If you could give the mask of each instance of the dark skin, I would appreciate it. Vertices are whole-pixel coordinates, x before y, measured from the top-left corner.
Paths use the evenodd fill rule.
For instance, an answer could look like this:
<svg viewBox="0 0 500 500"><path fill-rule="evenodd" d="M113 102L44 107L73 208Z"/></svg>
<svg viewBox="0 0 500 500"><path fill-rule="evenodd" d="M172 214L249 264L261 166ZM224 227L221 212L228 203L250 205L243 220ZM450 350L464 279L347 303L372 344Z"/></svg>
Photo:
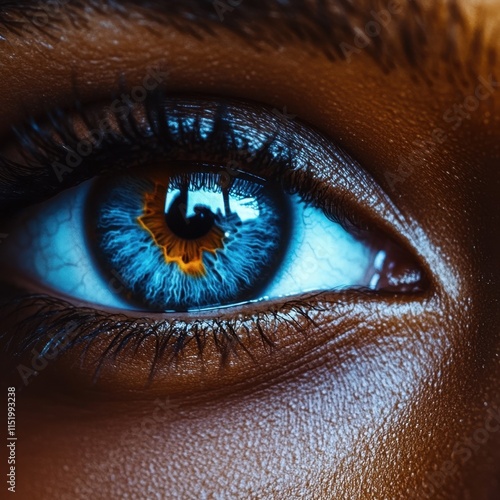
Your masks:
<svg viewBox="0 0 500 500"><path fill-rule="evenodd" d="M92 360L104 346L96 341L82 367L77 366L79 351L69 352L46 369L17 399L17 493L19 498L128 498L249 498L460 498L491 499L500 497L500 426L487 411L500 406L500 351L498 291L500 100L496 86L473 112L462 107L484 78L497 81L494 61L486 55L498 50L498 39L491 35L500 22L500 2L479 0L460 5L469 32L481 22L487 26L474 71L462 78L450 78L446 58L435 62L431 55L446 27L431 36L427 57L416 67L394 54L395 67L385 73L366 49L352 54L350 62L333 60L295 39L257 50L223 27L197 41L190 34L153 20L140 24L113 14L89 14L86 27L65 27L63 37L49 49L39 39L12 39L0 46L2 133L43 106L60 105L69 98L74 77L83 101L96 101L125 74L129 86L141 82L148 66L168 67L168 90L250 99L296 115L342 145L374 178L396 205L404 220L379 211L371 215L383 229L405 243L430 278L424 294L363 296L348 292L323 300L328 307L314 316L315 325L305 322L298 331L278 331L272 352L258 339L247 341L254 357L239 356L221 370L215 346L208 345L201 365L192 346L178 366L161 365L153 383L146 385L153 346L146 343L138 355L118 359L118 368L104 370L96 385L92 385ZM442 118L450 108L466 115L457 127ZM414 145L416 137L428 141L426 153ZM402 170L399 158L420 158ZM421 2L423 11L432 3Z"/></svg>

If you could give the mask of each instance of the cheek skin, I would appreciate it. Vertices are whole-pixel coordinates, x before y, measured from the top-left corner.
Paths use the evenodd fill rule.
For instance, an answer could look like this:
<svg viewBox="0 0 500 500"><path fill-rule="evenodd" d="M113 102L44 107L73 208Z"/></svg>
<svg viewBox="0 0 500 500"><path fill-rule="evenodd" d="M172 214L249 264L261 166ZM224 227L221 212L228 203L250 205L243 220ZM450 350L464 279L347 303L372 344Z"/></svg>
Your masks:
<svg viewBox="0 0 500 500"><path fill-rule="evenodd" d="M19 454L24 457L23 470L29 470L32 480L47 496L54 485L69 497L78 490L83 497L95 490L106 496L119 497L127 493L140 496L145 489L182 498L201 491L244 497L259 495L278 498L299 497L308 483L308 495L314 493L333 498L352 498L358 494L358 481L363 481L363 492L383 491L390 498L399 498L406 487L418 491L426 481L426 474L451 459L447 445L468 437L477 428L470 404L478 386L484 386L484 379L477 369L479 357L449 359L454 368L439 376L439 369L451 348L441 329L445 318L439 318L423 327L413 315L424 311L409 311L402 321L393 325L381 309L377 315L352 326L356 333L319 350L285 382L239 392L232 396L214 397L203 403L181 397L140 402L89 403L76 395L53 400L26 400L22 415L36 414L35 420L21 421L24 438ZM446 477L441 491L452 499L463 483L454 476ZM40 460L50 445L51 461ZM448 324L449 329L459 330L460 324ZM375 329L378 343L369 341ZM335 324L324 323L325 327L336 328Z"/></svg>
<svg viewBox="0 0 500 500"><path fill-rule="evenodd" d="M401 307L396 316L390 307L374 308L370 314L355 315L342 327L326 313L320 325L331 334L292 366L282 380L256 381L244 389L214 396L209 402L174 396L167 404L110 402L67 396L20 395L19 420L20 498L66 496L70 497L167 495L181 498L201 492L231 496L354 498L360 497L417 498L457 498L468 487L475 498L487 498L500 439L500 433L490 433L488 441L476 449L464 442L485 425L487 403L499 405L498 290L490 284L498 282L498 268L491 269L497 233L498 209L492 201L497 190L498 125L486 127L481 118L487 110L494 116L499 100L484 102L484 108L395 187L386 181L385 170L397 171L397 152L412 157L412 139L442 125L442 115L451 105L464 100L461 92L415 85L401 71L384 78L364 60L354 61L346 70L290 49L279 59L241 49L225 52L218 45L189 43L177 34L167 34L169 51L144 36L144 43L159 48L148 50L148 62L137 46L137 40L120 34L121 43L114 47L105 35L90 42L82 32L78 53L72 45L58 47L52 62L54 80L50 81L45 65L33 57L29 76L22 82L7 76L2 94L11 96L5 107L6 124L19 112L15 104L21 97L33 101L27 89L30 84L49 100L55 101L70 80L65 59L72 51L79 54L77 73L85 94L116 84L118 71L127 71L132 82L141 80L146 66L172 57L170 83L173 89L222 93L265 101L311 121L355 152L359 161L368 164L401 209L419 221L429 239L429 255L437 272L436 294L425 305ZM96 65L103 54L119 56L121 64ZM359 75L375 86L377 93L359 83ZM457 443L471 454L451 455ZM429 473L442 471L431 486ZM348 333L340 338L331 333L340 331ZM456 467L445 473L449 460Z"/></svg>
<svg viewBox="0 0 500 500"><path fill-rule="evenodd" d="M141 475L145 473L143 463L151 464L147 480L152 490L169 493L172 497L183 498L194 492L206 491L215 495L230 492L239 497L258 495L297 498L306 484L313 484L314 491L351 492L354 485L348 479L354 474L366 474L365 466L370 467L372 479L385 477L378 472L391 464L392 457L400 452L397 442L387 441L387 434L398 421L421 380L427 375L419 364L422 359L431 361L430 352L421 352L417 357L410 354L421 349L410 333L396 326L398 349L391 348L384 338L377 347L363 339L369 338L368 325L361 324L354 335L330 349L323 349L286 383L261 388L257 394L253 391L200 404L172 399L155 414L155 406L148 402L131 408L125 403L82 405L89 410L81 417L81 402L63 402L58 420L59 430L54 434L50 420L54 405L36 404L38 418L33 436L26 436L23 457L36 457L49 439L56 452L46 466L36 460L25 465L35 474L38 484L44 484L43 478L50 472L53 482L61 480L66 494L74 493L75 483L64 478L93 477L93 484L79 484L84 492L93 488L114 498L122 493L141 495ZM74 436L90 436L83 457ZM370 457L366 448L369 441L371 451L382 446L389 462L376 452ZM328 484L336 477L347 479L334 484ZM138 474L127 472L127 462ZM109 475L114 473L117 480L108 482ZM384 487L379 478L375 484Z"/></svg>

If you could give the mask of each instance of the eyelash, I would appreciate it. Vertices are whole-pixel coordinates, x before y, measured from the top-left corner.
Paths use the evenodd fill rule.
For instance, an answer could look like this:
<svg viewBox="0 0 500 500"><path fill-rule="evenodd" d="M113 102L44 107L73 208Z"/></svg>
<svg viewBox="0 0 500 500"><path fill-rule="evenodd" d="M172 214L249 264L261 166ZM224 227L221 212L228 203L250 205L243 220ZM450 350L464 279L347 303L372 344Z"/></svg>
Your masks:
<svg viewBox="0 0 500 500"><path fill-rule="evenodd" d="M85 157L79 155L81 163L61 178L56 177L54 165L66 167L66 156L69 151L75 152L92 130L98 130L103 118L98 112L89 114L80 102L76 101L69 112L61 109L47 114L44 121L51 125L47 130L34 118L29 118L23 127L13 129L14 138L19 146L19 152L25 163L11 160L0 154L0 205L5 213L21 209L30 204L41 202L63 190L96 176L130 169L151 160L167 161L171 159L178 161L176 155L183 153L187 146L194 144L197 154L210 158L209 162L229 171L233 162L245 166L242 170L280 185L287 194L299 194L304 203L323 210L330 219L352 233L359 234L368 227L345 198L328 195L328 186L298 168L294 157L299 151L290 136L286 145L276 142L276 138L269 140L257 151L252 151L248 143L240 147L235 140L235 131L227 113L227 107L233 102L217 98L217 108L212 131L207 139L203 136L199 121L194 125L195 136L180 127L177 139L172 139L167 127L161 126L169 120L163 105L166 95L161 88L149 93L139 110L145 114L142 120L136 116L138 109L128 104L126 116L116 109L109 118L116 121L120 131L104 134L103 142L92 144L92 153ZM286 134L287 118L274 115L278 125L284 128ZM75 130L75 123L83 124L86 129L79 133ZM23 193L6 203L12 193ZM271 154L273 148L280 148L280 154ZM149 136L144 134L145 128L150 132ZM54 135L63 140L58 142ZM35 177L33 172L41 173ZM31 192L26 186L32 186Z"/></svg>
<svg viewBox="0 0 500 500"><path fill-rule="evenodd" d="M303 331L310 325L319 328L312 315L325 310L319 299L324 293L310 296L307 300L290 300L263 311L246 315L242 314L233 319L217 318L186 321L178 320L152 322L146 318L131 318L124 315L103 313L92 309L78 308L61 300L42 295L21 296L0 306L0 313L5 322L10 316L22 313L23 309L37 309L33 313L19 321L15 321L11 331L8 327L0 336L4 352L8 357L10 365L6 371L13 370L31 353L40 359L52 349L56 349L58 357L76 347L83 346L83 357L93 342L105 335L109 341L101 355L94 372L94 382L98 380L102 368L108 362L113 362L126 349L137 351L145 340L151 337L155 338L155 353L150 365L149 382L153 380L160 360L168 365L174 364L190 342L195 342L201 360L207 343L211 338L220 356L220 366L225 368L232 355L237 356L242 352L253 359L252 353L245 347L245 337L257 336L271 353L275 348L274 338L277 331L286 328L284 335ZM371 295L371 291L358 290L357 293ZM74 326L78 324L78 333L73 336ZM243 336L236 334L237 330L244 332ZM61 343L65 344L62 348L58 348Z"/></svg>

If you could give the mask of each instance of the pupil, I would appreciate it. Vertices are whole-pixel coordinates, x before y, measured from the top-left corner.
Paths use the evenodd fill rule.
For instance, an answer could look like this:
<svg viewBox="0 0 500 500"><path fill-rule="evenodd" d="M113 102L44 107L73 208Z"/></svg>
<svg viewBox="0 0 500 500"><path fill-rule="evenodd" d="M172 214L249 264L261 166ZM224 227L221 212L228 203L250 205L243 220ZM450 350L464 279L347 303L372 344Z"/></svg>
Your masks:
<svg viewBox="0 0 500 500"><path fill-rule="evenodd" d="M181 239L194 240L202 237L209 233L215 222L214 215L210 209L202 206L195 206L194 209L195 214L188 217L187 212L187 195L179 194L172 203L168 211L165 215L166 222L173 233Z"/></svg>

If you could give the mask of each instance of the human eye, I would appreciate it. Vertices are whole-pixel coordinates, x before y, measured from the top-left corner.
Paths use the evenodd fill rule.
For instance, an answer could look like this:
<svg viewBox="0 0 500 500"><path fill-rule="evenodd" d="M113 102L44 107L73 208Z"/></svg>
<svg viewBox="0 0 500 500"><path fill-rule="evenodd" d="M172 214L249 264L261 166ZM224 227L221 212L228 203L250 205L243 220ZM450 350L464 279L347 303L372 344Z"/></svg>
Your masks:
<svg viewBox="0 0 500 500"><path fill-rule="evenodd" d="M150 384L160 366L168 366L173 356L181 369L186 352L201 359L209 351L224 364L240 350L252 358L256 342L271 346L294 329L300 331L327 302L342 297L351 301L367 293L417 294L425 289L424 273L405 243L390 235L392 219L397 221L397 209L365 170L331 140L307 125L256 103L201 97L171 96L157 89L143 101L117 109L113 101L52 111L17 128L3 158L2 171L10 182L11 196L5 188L4 209L20 212L4 227L10 239L0 248L6 281L30 293L21 303L36 311L23 321L31 331L20 341L28 351L35 345L45 350L58 345L44 336L60 339L66 323L84 323L88 327L64 347L68 353L92 346L94 368L104 369L109 358L129 360L139 347L154 339L160 346L150 360ZM38 177L35 185L25 179L34 173ZM110 367L106 377L121 379Z"/></svg>
<svg viewBox="0 0 500 500"><path fill-rule="evenodd" d="M2 248L2 260L8 263L14 274L30 279L34 287L49 289L51 294L97 307L162 312L186 312L284 298L349 288L399 292L422 291L422 272L405 251L374 227L362 227L362 209L348 199L353 191L377 189L360 166L325 138L301 123L290 123L265 108L241 103L221 103L200 99L164 98L156 95L124 116L98 114L93 121L61 112L49 127L33 122L26 130L18 131L18 143L32 170L36 161L53 169L46 180L50 187L56 180L67 183L66 175L71 176L70 160L83 162L79 170L117 170L67 190L57 197L27 210L5 230L12 236ZM317 174L328 169L339 179L329 192ZM71 137L79 122L86 123L86 130L80 131L70 144L53 139L56 132ZM82 144L86 144L90 154L77 158ZM110 128L104 133L97 124L106 122ZM9 169L20 171L18 164Z"/></svg>
<svg viewBox="0 0 500 500"><path fill-rule="evenodd" d="M498 1L432 0L120 0L0 0L0 371L10 399L16 392L17 486L19 498L441 498L498 498L499 375L498 294L499 188Z"/></svg>

